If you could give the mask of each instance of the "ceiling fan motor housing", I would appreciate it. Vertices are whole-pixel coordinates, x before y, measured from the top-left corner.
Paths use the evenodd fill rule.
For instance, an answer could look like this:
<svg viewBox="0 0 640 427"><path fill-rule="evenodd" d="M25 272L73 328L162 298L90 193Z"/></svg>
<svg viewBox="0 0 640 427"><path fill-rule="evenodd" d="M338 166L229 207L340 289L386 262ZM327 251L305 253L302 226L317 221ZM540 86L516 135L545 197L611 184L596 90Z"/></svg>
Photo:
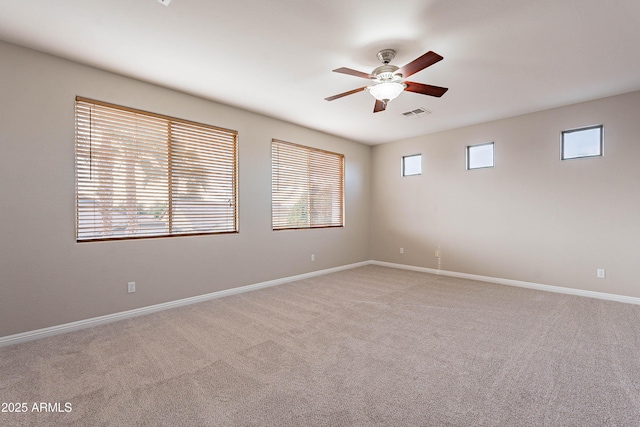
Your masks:
<svg viewBox="0 0 640 427"><path fill-rule="evenodd" d="M377 100L382 101L384 109L390 100L394 99L405 89L406 85L400 82L402 75L395 74L399 67L389 64L396 54L395 50L391 49L382 49L377 55L378 59L384 64L374 69L371 75L375 77L375 84L367 89Z"/></svg>
<svg viewBox="0 0 640 427"><path fill-rule="evenodd" d="M371 74L376 77L377 80L382 81L390 81L401 78L401 75L394 73L400 68L393 65L385 64L373 70Z"/></svg>

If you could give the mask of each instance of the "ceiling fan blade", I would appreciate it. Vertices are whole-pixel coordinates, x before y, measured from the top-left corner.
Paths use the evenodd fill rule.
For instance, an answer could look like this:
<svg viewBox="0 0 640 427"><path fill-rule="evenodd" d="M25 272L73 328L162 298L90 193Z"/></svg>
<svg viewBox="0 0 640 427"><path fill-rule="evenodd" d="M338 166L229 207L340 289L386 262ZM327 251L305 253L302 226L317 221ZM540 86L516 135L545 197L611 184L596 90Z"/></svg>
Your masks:
<svg viewBox="0 0 640 427"><path fill-rule="evenodd" d="M334 72L350 75L367 79L371 79L376 77L371 75L370 74L351 69L349 68L344 67L332 70Z"/></svg>
<svg viewBox="0 0 640 427"><path fill-rule="evenodd" d="M441 87L419 83L407 81L403 82L406 86L405 91L407 91L422 94L436 97L440 97L449 90L447 88Z"/></svg>
<svg viewBox="0 0 640 427"><path fill-rule="evenodd" d="M386 108L386 103L382 101L376 99L373 112L375 113L377 112L384 111Z"/></svg>
<svg viewBox="0 0 640 427"><path fill-rule="evenodd" d="M410 76L438 62L444 58L433 51L430 51L411 62L402 67L395 72L395 74L401 74L405 78Z"/></svg>
<svg viewBox="0 0 640 427"><path fill-rule="evenodd" d="M329 97L325 98L325 100L330 101L346 96L360 92L366 89L368 87L365 87L367 86L355 89Z"/></svg>

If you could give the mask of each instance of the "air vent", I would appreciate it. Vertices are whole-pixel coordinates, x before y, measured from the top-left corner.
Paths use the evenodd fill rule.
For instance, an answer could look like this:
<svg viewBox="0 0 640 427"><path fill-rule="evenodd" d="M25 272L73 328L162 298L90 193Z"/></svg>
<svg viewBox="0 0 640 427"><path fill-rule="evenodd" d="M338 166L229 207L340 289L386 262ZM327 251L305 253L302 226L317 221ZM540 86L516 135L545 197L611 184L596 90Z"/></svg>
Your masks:
<svg viewBox="0 0 640 427"><path fill-rule="evenodd" d="M419 108L402 113L402 115L408 118L413 119L419 118L427 115L431 114L431 112L421 107Z"/></svg>
<svg viewBox="0 0 640 427"><path fill-rule="evenodd" d="M159 3L165 6L169 6L169 5L171 1L172 0L157 0L158 2Z"/></svg>

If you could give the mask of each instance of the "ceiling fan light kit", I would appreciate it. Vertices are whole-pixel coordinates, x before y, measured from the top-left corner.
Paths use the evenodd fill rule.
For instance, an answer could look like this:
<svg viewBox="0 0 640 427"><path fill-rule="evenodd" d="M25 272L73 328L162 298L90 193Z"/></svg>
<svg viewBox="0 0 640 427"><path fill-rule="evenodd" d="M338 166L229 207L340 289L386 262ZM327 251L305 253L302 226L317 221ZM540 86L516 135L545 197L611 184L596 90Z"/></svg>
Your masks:
<svg viewBox="0 0 640 427"><path fill-rule="evenodd" d="M384 49L378 52L377 57L384 64L375 69L369 74L343 67L332 71L340 73L373 80L374 85L356 89L326 98L325 100L330 101L365 90L369 91L376 100L374 112L384 111L388 102L396 98L405 90L416 93L437 97L441 97L448 89L441 87L406 81L401 81L405 78L440 61L443 57L434 52L430 51L411 62L400 68L389 64L397 53L392 49Z"/></svg>
<svg viewBox="0 0 640 427"><path fill-rule="evenodd" d="M378 100L382 101L386 103L398 97L405 89L405 85L401 83L395 82L382 82L375 85L368 88L368 89L372 96Z"/></svg>

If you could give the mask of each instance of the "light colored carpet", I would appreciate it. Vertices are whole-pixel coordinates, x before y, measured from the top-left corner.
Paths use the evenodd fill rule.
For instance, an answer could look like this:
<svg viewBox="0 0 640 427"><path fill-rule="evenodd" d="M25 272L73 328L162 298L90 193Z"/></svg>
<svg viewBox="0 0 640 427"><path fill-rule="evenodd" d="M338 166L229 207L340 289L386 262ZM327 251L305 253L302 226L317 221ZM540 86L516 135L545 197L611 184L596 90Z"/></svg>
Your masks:
<svg viewBox="0 0 640 427"><path fill-rule="evenodd" d="M283 426L292 425L361 426L374 425L397 426L640 426L640 306L504 286L374 266L368 266L220 299L0 349L0 402L26 402L28 413L0 413L0 425L157 426ZM68 413L32 413L33 402L72 404Z"/></svg>

